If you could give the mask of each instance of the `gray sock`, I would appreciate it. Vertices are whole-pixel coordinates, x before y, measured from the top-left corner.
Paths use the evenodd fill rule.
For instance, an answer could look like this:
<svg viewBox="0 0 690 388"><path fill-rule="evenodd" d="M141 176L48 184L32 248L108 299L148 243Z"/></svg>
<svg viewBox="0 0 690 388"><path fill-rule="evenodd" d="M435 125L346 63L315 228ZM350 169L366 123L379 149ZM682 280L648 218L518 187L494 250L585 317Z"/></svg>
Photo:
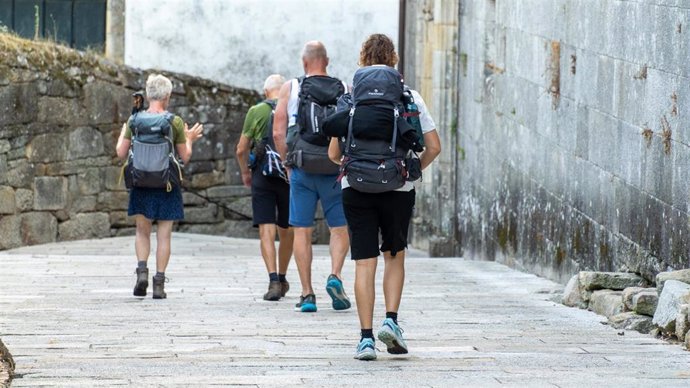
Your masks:
<svg viewBox="0 0 690 388"><path fill-rule="evenodd" d="M165 273L163 272L159 272L157 271L154 277L158 279L165 279Z"/></svg>
<svg viewBox="0 0 690 388"><path fill-rule="evenodd" d="M147 262L145 261L138 261L137 266L137 268L142 269L146 269L147 267Z"/></svg>

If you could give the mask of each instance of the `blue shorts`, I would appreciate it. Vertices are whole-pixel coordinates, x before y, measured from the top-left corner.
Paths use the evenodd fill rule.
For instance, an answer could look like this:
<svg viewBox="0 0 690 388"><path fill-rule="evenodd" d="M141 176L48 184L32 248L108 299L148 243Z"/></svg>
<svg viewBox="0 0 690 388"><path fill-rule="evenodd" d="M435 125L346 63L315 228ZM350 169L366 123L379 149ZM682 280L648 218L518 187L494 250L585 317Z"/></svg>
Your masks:
<svg viewBox="0 0 690 388"><path fill-rule="evenodd" d="M313 227L317 203L320 199L321 205L329 227L339 227L347 225L342 204L342 193L341 186L336 180L338 175L322 175L306 173L298 168L294 168L291 172L290 183L290 198L289 221L290 225L296 227Z"/></svg>

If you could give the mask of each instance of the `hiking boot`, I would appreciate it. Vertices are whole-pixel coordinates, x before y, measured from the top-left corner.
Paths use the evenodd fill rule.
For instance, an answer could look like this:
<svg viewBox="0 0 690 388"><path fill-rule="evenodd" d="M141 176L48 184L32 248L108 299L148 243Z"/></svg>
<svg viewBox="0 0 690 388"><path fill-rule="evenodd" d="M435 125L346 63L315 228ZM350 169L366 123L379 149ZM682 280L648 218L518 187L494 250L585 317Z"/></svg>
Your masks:
<svg viewBox="0 0 690 388"><path fill-rule="evenodd" d="M269 301L278 301L281 297L282 287L280 282L278 281L270 281L268 289L268 291L264 294L263 299Z"/></svg>
<svg viewBox="0 0 690 388"><path fill-rule="evenodd" d="M300 296L300 301L295 306L295 311L302 312L316 312L317 308L315 300L315 294L310 294L306 296Z"/></svg>
<svg viewBox="0 0 690 388"><path fill-rule="evenodd" d="M284 297L289 290L290 288L289 282L285 281L282 281L280 282L281 286L281 297Z"/></svg>
<svg viewBox="0 0 690 388"><path fill-rule="evenodd" d="M333 309L338 310L345 310L351 308L351 303L349 299L345 293L342 282L336 275L332 274L328 277L326 288L326 291L332 299L332 305Z"/></svg>
<svg viewBox="0 0 690 388"><path fill-rule="evenodd" d="M146 296L148 284L148 268L137 268L136 271L137 278L135 286L133 291L133 295L142 297Z"/></svg>
<svg viewBox="0 0 690 388"><path fill-rule="evenodd" d="M375 360L377 357L375 347L375 341L371 338L362 338L357 348L354 358L360 360L366 361Z"/></svg>
<svg viewBox="0 0 690 388"><path fill-rule="evenodd" d="M166 278L156 278L154 275L153 280L153 299L164 299L168 296L167 295L164 290L164 285L166 281Z"/></svg>
<svg viewBox="0 0 690 388"><path fill-rule="evenodd" d="M382 325L377 334L379 340L386 344L388 353L393 354L407 354L408 352L407 346L402 336L402 329L391 318L387 318L383 321Z"/></svg>

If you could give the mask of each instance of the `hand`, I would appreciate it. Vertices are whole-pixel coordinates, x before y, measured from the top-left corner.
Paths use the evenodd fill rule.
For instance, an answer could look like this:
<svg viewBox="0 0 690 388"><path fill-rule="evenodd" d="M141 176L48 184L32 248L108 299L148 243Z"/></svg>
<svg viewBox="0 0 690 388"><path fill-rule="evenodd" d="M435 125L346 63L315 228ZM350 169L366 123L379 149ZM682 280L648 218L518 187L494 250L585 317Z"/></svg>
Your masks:
<svg viewBox="0 0 690 388"><path fill-rule="evenodd" d="M251 187L252 175L251 170L247 170L242 172L241 175L244 186L249 187Z"/></svg>
<svg viewBox="0 0 690 388"><path fill-rule="evenodd" d="M197 123L190 129L187 124L186 122L184 125L184 129L185 135L187 140L193 142L197 140L203 136L203 125Z"/></svg>

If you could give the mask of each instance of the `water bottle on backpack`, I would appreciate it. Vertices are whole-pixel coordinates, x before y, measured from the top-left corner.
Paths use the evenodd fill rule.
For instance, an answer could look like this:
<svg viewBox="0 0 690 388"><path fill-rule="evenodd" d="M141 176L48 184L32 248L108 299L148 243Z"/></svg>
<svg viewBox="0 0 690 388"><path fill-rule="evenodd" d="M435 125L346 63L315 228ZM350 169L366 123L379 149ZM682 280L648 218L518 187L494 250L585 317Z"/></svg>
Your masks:
<svg viewBox="0 0 690 388"><path fill-rule="evenodd" d="M420 112L417 105L414 100L411 90L406 86L402 98L404 107L404 111L403 116L406 120L415 130L419 138L419 143L423 148L424 144L424 139L420 119Z"/></svg>

